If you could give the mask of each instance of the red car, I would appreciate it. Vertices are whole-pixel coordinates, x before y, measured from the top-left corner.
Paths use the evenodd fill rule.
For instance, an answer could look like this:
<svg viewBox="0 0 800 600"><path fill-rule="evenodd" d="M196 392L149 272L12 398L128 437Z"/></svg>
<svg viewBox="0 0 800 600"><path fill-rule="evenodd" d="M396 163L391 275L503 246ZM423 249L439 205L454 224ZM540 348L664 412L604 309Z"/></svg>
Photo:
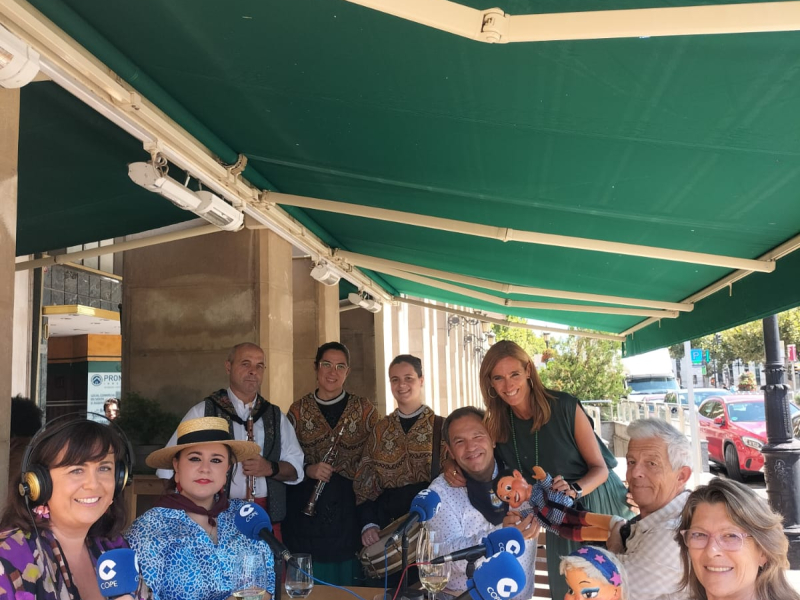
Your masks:
<svg viewBox="0 0 800 600"><path fill-rule="evenodd" d="M725 466L729 477L741 482L743 474L762 471L765 464L761 449L767 440L766 435L765 411L763 395L759 394L737 395L708 397L698 408L698 418L700 434L708 443L708 451L710 460ZM790 403L791 417L797 416L800 412L798 407Z"/></svg>

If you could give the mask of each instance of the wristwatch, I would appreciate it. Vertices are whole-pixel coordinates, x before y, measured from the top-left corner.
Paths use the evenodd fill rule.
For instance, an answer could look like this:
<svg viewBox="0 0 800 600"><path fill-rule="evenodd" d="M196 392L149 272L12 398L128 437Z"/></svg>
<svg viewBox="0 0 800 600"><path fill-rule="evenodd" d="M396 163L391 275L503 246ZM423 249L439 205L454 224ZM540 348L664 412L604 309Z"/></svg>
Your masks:
<svg viewBox="0 0 800 600"><path fill-rule="evenodd" d="M571 489L575 492L576 496L575 496L574 500L578 500L582 497L583 493L583 490L581 486L576 482L575 482L570 485Z"/></svg>
<svg viewBox="0 0 800 600"><path fill-rule="evenodd" d="M272 472L270 476L268 477L273 478L278 474L279 474L279 463L278 461L270 460L271 461L267 461L271 464Z"/></svg>

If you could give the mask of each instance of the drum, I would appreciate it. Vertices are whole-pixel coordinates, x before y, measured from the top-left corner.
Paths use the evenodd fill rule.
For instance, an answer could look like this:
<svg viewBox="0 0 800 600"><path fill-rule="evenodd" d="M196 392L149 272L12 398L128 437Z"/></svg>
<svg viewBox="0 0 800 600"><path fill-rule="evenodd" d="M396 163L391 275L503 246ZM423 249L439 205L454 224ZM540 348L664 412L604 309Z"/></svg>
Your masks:
<svg viewBox="0 0 800 600"><path fill-rule="evenodd" d="M384 555L385 545L391 535L407 518L408 513L391 523L379 532L379 541L362 549L358 555L366 575L371 578L381 578L385 576L387 560L388 562L388 574L393 574L400 571L402 567L402 540L398 540L395 544L390 545L386 552L386 559ZM408 531L408 564L415 562L417 550L417 545L421 524L417 521Z"/></svg>

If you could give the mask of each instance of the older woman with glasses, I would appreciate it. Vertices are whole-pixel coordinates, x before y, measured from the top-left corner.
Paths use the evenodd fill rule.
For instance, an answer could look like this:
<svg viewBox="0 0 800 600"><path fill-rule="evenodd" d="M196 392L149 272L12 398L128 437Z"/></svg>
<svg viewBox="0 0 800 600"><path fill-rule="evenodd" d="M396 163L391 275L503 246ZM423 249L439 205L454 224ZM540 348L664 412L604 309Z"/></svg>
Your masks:
<svg viewBox="0 0 800 600"><path fill-rule="evenodd" d="M790 567L787 556L788 542L783 531L781 517L772 511L765 501L744 485L727 479L715 478L707 485L698 487L688 498L682 514L676 538L682 549L683 576L682 585L688 588L690 597L702 600L800 600L800 595L788 583L784 571Z"/></svg>
<svg viewBox="0 0 800 600"><path fill-rule="evenodd" d="M305 456L305 480L288 490L287 514L283 538L291 551L312 554L314 561L314 574L324 581L345 586L361 584L361 566L354 556L360 548L360 527L357 515L353 481L364 446L379 419L377 412L369 399L345 391L344 385L350 370L350 356L347 347L337 342L329 342L319 347L315 359L316 389L292 404L287 416L294 427Z"/></svg>

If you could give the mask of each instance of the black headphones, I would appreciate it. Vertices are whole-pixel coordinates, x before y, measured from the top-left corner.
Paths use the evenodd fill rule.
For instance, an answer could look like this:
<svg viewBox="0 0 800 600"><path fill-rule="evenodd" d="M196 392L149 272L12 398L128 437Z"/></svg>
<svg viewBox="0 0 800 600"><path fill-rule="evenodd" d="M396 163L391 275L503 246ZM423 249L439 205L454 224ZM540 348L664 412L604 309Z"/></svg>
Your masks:
<svg viewBox="0 0 800 600"><path fill-rule="evenodd" d="M133 466L133 452L130 442L122 429L103 415L96 413L88 412L86 413L71 413L57 417L49 422L38 431L31 440L26 449L23 457L21 479L18 489L21 496L25 497L26 501L34 505L41 505L46 503L52 495L52 482L48 467L40 464L30 464L31 457L36 449L47 440L74 425L76 421L70 417L94 415L106 420L109 424L100 423L101 425L110 426L117 432L123 443L124 456L115 458L115 481L114 498L118 495L130 481L130 477ZM61 422L57 427L52 426L56 422Z"/></svg>

